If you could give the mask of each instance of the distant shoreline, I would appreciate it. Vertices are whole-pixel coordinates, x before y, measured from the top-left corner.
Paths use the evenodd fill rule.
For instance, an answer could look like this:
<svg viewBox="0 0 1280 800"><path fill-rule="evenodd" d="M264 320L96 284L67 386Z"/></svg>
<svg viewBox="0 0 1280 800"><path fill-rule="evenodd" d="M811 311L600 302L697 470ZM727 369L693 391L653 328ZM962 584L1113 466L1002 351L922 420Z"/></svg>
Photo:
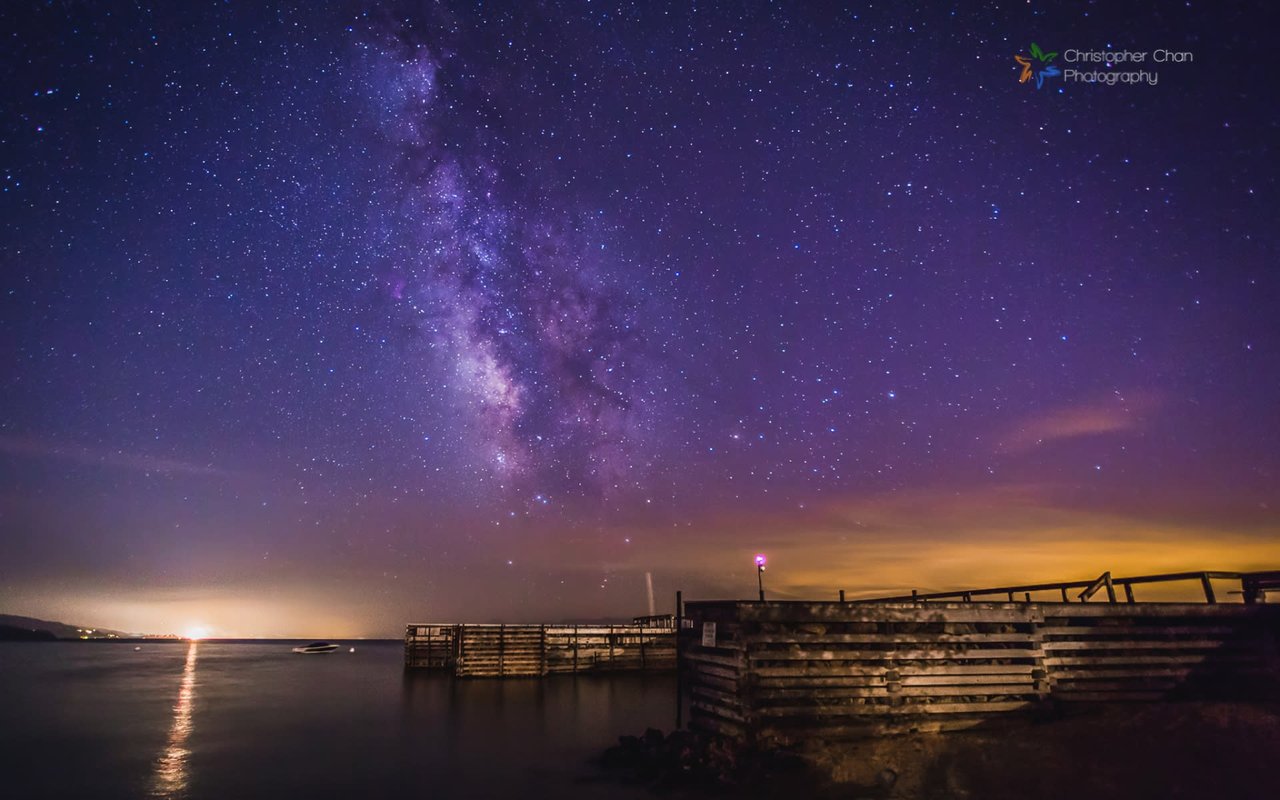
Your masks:
<svg viewBox="0 0 1280 800"><path fill-rule="evenodd" d="M183 644L193 642L212 644L255 644L276 643L280 644L303 643L317 641L316 637L294 638L204 638L200 639L144 637L46 638L9 638L0 636L0 643L11 642L28 644L71 643L97 644L112 643L141 644ZM396 638L369 638L363 639L353 638L325 639L325 641L342 644L400 644L404 640ZM33 634L48 633L47 631L32 631Z"/></svg>

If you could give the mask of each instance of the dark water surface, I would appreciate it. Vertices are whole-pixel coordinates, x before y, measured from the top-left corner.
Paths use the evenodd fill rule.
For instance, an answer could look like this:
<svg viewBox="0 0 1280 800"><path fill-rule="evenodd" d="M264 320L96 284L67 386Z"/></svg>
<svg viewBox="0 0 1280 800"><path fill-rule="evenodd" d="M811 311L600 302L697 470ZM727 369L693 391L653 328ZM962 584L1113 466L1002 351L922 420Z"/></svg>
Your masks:
<svg viewBox="0 0 1280 800"><path fill-rule="evenodd" d="M0 643L0 796L7 798L378 798L524 797L529 798L649 797L644 791L606 780L588 761L623 734L673 726L674 676L660 673L508 680L456 680L442 675L403 671L401 644L351 642L330 655L295 655L289 643L144 643L136 653L132 643Z"/></svg>

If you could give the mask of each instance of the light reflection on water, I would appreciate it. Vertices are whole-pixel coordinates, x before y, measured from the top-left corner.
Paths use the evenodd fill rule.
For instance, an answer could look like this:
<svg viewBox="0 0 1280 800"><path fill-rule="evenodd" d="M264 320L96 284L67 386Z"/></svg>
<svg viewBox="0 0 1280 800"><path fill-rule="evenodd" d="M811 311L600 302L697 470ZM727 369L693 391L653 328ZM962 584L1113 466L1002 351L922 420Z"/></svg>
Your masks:
<svg viewBox="0 0 1280 800"><path fill-rule="evenodd" d="M192 730L192 708L195 695L195 682L198 646L194 640L189 643L179 694L173 710L173 717L166 746L156 765L152 795L156 797L176 797L185 792L188 784L188 758L190 753L186 745Z"/></svg>
<svg viewBox="0 0 1280 800"><path fill-rule="evenodd" d="M356 651L303 657L290 652L295 642L232 642L133 643L0 643L0 798L31 800L86 798L97 800L261 800L394 797L400 800L583 800L651 797L643 786L621 785L591 762L621 734L638 734L650 726L669 729L674 721L674 676L668 673L624 673L507 680L461 679L429 671L404 671L402 642L357 642Z"/></svg>

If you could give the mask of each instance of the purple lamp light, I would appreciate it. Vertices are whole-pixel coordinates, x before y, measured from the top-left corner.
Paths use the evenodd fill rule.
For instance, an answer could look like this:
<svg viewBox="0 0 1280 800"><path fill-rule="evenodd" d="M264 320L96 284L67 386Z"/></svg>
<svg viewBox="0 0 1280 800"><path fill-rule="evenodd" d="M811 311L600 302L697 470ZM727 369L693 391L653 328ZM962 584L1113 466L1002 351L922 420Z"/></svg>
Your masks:
<svg viewBox="0 0 1280 800"><path fill-rule="evenodd" d="M763 574L767 560L765 555L761 553L755 555L755 562L757 569L759 596L759 601L764 602L765 598L763 587Z"/></svg>

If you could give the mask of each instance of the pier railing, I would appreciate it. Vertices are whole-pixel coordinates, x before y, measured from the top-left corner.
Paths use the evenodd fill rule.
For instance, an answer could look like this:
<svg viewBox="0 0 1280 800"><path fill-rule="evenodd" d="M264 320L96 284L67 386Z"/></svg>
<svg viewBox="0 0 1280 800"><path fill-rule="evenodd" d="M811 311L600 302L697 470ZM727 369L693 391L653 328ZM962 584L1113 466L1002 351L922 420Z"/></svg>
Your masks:
<svg viewBox="0 0 1280 800"><path fill-rule="evenodd" d="M1042 592L1060 592L1061 602L1087 602L1104 589L1108 603L1118 603L1117 587L1124 592L1125 603L1138 603L1134 586L1162 583L1197 582L1207 604L1219 602L1212 581L1238 581L1241 588L1233 594L1241 594L1244 604L1265 603L1267 592L1280 592L1280 571L1244 572L1212 571L1184 572L1114 578L1109 570L1095 579L924 593L914 590L908 595L854 599L846 602L863 603L953 601L973 602L976 597L988 601L1001 596L1008 602L1033 602L1031 594ZM844 591L840 590L840 598L844 601Z"/></svg>
<svg viewBox="0 0 1280 800"><path fill-rule="evenodd" d="M633 624L647 627L664 628L675 628L682 625L688 628L688 620L681 621L679 617L675 614L664 614L660 615L641 616L633 618Z"/></svg>

